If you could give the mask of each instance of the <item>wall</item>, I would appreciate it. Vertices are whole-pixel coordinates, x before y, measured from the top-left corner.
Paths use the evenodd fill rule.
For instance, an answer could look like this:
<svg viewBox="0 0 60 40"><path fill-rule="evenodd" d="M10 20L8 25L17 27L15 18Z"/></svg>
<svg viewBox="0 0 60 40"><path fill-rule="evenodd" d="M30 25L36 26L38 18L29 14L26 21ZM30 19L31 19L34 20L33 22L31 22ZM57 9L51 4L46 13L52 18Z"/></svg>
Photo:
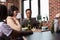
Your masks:
<svg viewBox="0 0 60 40"><path fill-rule="evenodd" d="M52 26L52 22L54 19L56 15L56 14L60 13L60 0L49 0L49 24L47 24L51 27Z"/></svg>
<svg viewBox="0 0 60 40"><path fill-rule="evenodd" d="M0 2L0 4L6 5L8 9L11 5L13 5L19 8L19 4L20 6L19 1L20 0L8 0L5 2Z"/></svg>

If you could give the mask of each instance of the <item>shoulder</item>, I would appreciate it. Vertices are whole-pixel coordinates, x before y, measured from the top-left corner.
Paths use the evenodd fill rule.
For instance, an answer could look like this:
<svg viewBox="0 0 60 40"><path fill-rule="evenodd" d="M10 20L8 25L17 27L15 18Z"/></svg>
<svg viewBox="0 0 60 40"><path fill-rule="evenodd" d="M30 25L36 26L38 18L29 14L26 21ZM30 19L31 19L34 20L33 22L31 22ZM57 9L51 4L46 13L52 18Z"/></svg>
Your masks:
<svg viewBox="0 0 60 40"><path fill-rule="evenodd" d="M5 22L0 22L0 28L4 23Z"/></svg>
<svg viewBox="0 0 60 40"><path fill-rule="evenodd" d="M0 22L0 27L9 27L6 23L2 22Z"/></svg>
<svg viewBox="0 0 60 40"><path fill-rule="evenodd" d="M35 23L40 23L35 19L37 18L31 18L31 21Z"/></svg>
<svg viewBox="0 0 60 40"><path fill-rule="evenodd" d="M8 16L7 19L12 19L12 17L10 16Z"/></svg>
<svg viewBox="0 0 60 40"><path fill-rule="evenodd" d="M3 22L0 22L0 29L4 29L2 30L10 28L10 26Z"/></svg>
<svg viewBox="0 0 60 40"><path fill-rule="evenodd" d="M27 21L26 17L24 20L23 18L23 21Z"/></svg>
<svg viewBox="0 0 60 40"><path fill-rule="evenodd" d="M9 36L11 34L12 30L12 28L10 28L10 26L3 22L0 22L1 26L0 24L0 29L4 35Z"/></svg>
<svg viewBox="0 0 60 40"><path fill-rule="evenodd" d="M9 16L8 16L6 20L9 21L11 21L13 18Z"/></svg>
<svg viewBox="0 0 60 40"><path fill-rule="evenodd" d="M31 18L32 21L36 21L36 18Z"/></svg>

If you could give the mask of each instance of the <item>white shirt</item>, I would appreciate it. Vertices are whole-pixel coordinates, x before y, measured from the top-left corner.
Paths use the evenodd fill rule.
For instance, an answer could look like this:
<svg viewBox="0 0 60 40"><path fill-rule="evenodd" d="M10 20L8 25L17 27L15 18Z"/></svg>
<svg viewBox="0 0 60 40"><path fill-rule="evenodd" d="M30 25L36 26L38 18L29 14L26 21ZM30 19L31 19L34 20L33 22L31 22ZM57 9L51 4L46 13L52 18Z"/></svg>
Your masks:
<svg viewBox="0 0 60 40"><path fill-rule="evenodd" d="M2 33L7 36L8 36L12 33L12 29L5 23L4 22L0 22L0 33Z"/></svg>

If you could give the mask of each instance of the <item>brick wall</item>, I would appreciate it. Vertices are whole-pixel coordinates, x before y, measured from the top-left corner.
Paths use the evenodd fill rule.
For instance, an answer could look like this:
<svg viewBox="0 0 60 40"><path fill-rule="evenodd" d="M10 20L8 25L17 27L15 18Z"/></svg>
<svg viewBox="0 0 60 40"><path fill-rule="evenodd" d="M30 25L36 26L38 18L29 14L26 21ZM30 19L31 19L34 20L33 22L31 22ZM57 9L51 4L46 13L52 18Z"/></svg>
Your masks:
<svg viewBox="0 0 60 40"><path fill-rule="evenodd" d="M47 24L51 27L52 26L52 22L56 15L56 14L60 13L60 0L49 0L49 24Z"/></svg>
<svg viewBox="0 0 60 40"><path fill-rule="evenodd" d="M49 0L49 19L48 23L43 24L47 26L50 28L51 28L52 24L52 22L54 19L56 15L56 14L60 13L60 0Z"/></svg>

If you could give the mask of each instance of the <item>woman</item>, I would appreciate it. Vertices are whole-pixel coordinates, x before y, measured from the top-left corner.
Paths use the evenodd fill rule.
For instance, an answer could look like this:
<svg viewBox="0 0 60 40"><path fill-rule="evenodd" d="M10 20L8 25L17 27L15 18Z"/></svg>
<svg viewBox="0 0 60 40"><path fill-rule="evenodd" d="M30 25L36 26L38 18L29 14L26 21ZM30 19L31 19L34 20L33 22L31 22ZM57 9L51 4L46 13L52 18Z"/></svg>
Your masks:
<svg viewBox="0 0 60 40"><path fill-rule="evenodd" d="M14 31L13 35L14 33L13 40L16 36L16 39L19 35L21 31L21 26L19 22L16 17L18 12L18 8L14 6L11 6L9 10L7 19L7 23ZM21 40L23 40L22 37ZM17 33L18 33L18 34L17 35ZM20 34L20 36L21 36L21 35Z"/></svg>
<svg viewBox="0 0 60 40"><path fill-rule="evenodd" d="M7 17L7 10L6 6L0 4L0 40L9 40L8 37L9 39L9 35L10 37L12 33L12 28L11 30L10 26L7 25L4 21Z"/></svg>
<svg viewBox="0 0 60 40"><path fill-rule="evenodd" d="M11 6L11 9L10 7L7 19L7 24L13 29L19 32L21 31L21 26L19 22L16 17L18 12L18 8L14 6Z"/></svg>

